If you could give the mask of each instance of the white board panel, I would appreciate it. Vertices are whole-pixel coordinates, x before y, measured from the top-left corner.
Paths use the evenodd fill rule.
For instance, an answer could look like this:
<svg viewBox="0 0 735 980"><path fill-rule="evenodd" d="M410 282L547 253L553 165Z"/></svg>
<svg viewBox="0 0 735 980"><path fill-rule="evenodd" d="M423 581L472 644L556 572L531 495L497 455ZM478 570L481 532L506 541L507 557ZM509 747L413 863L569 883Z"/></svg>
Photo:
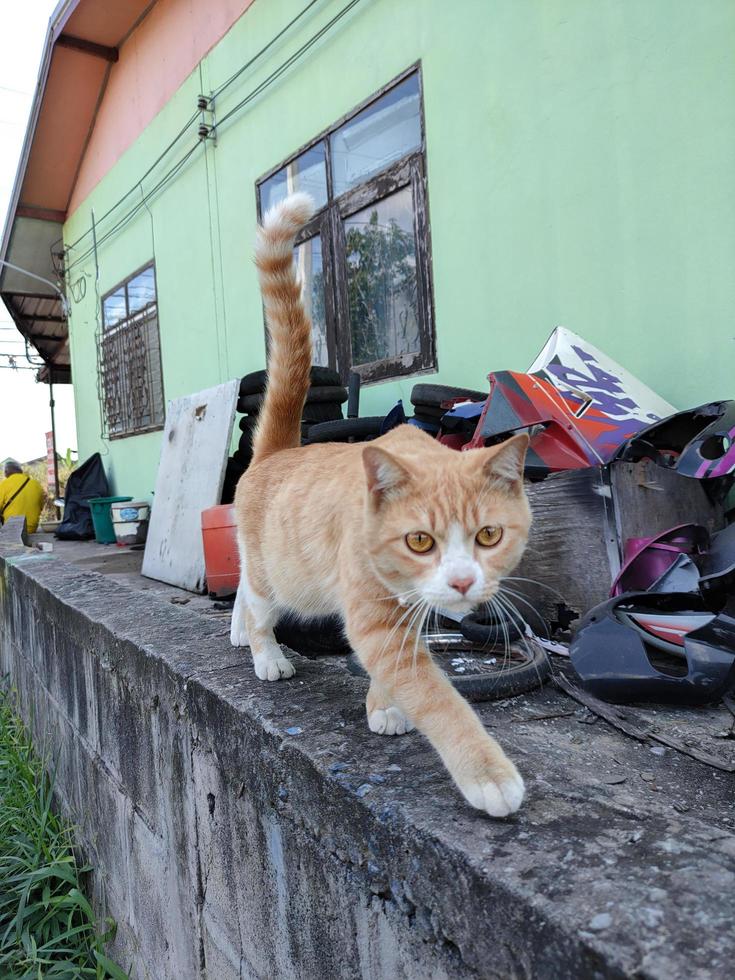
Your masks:
<svg viewBox="0 0 735 980"><path fill-rule="evenodd" d="M233 380L221 385L169 402L142 569L144 576L195 592L203 592L205 587L205 567L201 531L201 511L220 502L240 382Z"/></svg>

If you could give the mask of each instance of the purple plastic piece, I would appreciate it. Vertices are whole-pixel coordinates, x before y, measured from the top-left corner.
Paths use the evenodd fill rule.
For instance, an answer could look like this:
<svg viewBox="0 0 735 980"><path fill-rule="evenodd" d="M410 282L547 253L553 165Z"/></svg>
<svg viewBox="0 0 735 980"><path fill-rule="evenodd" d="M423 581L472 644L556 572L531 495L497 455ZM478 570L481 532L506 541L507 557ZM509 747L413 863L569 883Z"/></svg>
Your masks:
<svg viewBox="0 0 735 980"><path fill-rule="evenodd" d="M631 538L626 541L624 549L624 563L611 588L610 597L633 591L647 591L665 575L677 561L679 555L703 554L709 543L709 534L704 527L693 524L682 524L649 538Z"/></svg>

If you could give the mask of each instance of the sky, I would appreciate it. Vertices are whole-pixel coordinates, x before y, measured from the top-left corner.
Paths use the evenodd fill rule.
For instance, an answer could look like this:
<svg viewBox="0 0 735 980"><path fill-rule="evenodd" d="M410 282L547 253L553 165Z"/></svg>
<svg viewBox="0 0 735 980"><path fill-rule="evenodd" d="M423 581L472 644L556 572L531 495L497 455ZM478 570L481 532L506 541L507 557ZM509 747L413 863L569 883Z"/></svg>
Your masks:
<svg viewBox="0 0 735 980"><path fill-rule="evenodd" d="M0 32L0 223L4 224L33 96L48 20L58 0L24 0L20 3L3 2L3 26ZM0 300L0 460L10 456L24 462L46 453L45 433L51 429L48 385L35 382L35 370L8 370L9 354L16 356L18 366L26 363L24 342ZM54 388L57 435L57 449L63 456L68 448L77 449L72 385L58 385Z"/></svg>

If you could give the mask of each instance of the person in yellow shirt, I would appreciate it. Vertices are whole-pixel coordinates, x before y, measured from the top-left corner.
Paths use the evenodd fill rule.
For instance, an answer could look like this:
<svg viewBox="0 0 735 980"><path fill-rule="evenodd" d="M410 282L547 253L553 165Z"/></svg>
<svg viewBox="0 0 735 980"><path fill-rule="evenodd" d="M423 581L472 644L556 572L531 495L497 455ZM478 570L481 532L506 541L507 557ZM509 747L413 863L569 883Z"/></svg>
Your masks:
<svg viewBox="0 0 735 980"><path fill-rule="evenodd" d="M10 516L26 516L27 533L34 533L37 529L41 512L44 506L45 494L43 488L35 479L24 473L19 463L13 460L7 460L4 467L5 479L0 482L0 524L4 523Z"/></svg>

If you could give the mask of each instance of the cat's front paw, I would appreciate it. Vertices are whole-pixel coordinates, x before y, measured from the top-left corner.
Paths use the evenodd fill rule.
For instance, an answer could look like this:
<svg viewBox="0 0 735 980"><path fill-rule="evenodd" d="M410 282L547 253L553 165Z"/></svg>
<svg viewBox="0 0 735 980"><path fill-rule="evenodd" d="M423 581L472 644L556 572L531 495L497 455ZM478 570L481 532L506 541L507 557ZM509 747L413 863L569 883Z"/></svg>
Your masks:
<svg viewBox="0 0 735 980"><path fill-rule="evenodd" d="M230 637L231 645L235 647L242 647L249 646L249 637L244 623L238 623L233 619L230 631Z"/></svg>
<svg viewBox="0 0 735 980"><path fill-rule="evenodd" d="M386 709L375 709L368 713L368 724L371 731L378 734L387 735L401 735L413 731L414 726L406 716L396 706L390 706Z"/></svg>
<svg viewBox="0 0 735 980"><path fill-rule="evenodd" d="M292 677L296 672L295 668L291 662L279 651L278 653L263 653L255 655L253 657L256 676L261 680L275 681Z"/></svg>
<svg viewBox="0 0 735 980"><path fill-rule="evenodd" d="M482 810L494 817L504 817L518 810L523 800L525 793L524 783L518 772L514 769L497 779L470 781L458 783L460 789L468 802L477 809Z"/></svg>

